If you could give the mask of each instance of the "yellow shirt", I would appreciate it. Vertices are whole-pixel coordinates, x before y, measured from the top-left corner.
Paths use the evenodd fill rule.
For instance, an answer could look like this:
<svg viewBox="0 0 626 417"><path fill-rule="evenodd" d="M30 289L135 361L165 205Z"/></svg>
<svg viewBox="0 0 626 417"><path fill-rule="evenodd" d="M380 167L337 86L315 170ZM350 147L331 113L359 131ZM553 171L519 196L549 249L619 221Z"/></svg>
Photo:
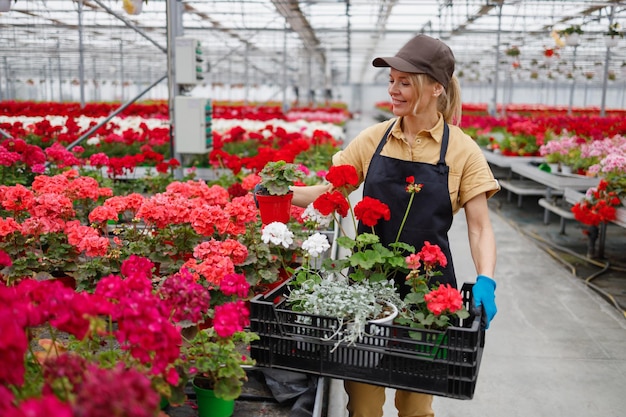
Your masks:
<svg viewBox="0 0 626 417"><path fill-rule="evenodd" d="M466 134L457 126L449 125L449 143L445 158L446 163L449 167L448 186L452 205L453 213L457 212L465 203L481 193L486 193L488 198L495 194L500 188L481 150L474 140ZM440 113L438 123L431 129L420 131L412 144L407 141L401 129L401 117L393 127L382 150L381 155L404 160L434 164L438 163L443 132L443 118ZM355 167L359 176L359 184L363 181L367 173L372 157L382 137L395 118L366 128L351 141L345 149L338 152L333 156L333 165L349 164Z"/></svg>

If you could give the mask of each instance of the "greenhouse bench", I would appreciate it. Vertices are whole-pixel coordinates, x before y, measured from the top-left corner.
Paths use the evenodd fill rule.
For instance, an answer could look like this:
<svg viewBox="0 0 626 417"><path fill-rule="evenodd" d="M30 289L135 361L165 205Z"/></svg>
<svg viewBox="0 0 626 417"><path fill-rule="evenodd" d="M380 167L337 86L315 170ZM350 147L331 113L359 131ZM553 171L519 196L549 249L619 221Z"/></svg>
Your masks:
<svg viewBox="0 0 626 417"><path fill-rule="evenodd" d="M531 180L504 180L499 180L500 187L507 190L507 201L511 201L512 194L516 194L518 197L517 207L522 207L522 200L523 196L546 196L548 191L546 186ZM551 195L555 196L563 194L560 190L551 190Z"/></svg>
<svg viewBox="0 0 626 417"><path fill-rule="evenodd" d="M565 234L565 228L567 220L574 220L574 216L571 210L572 205L568 203L566 198L560 199L556 199L542 198L537 202L540 206L544 207L545 211L544 218L544 224L549 224L550 220L550 212L557 214L560 218L560 234Z"/></svg>

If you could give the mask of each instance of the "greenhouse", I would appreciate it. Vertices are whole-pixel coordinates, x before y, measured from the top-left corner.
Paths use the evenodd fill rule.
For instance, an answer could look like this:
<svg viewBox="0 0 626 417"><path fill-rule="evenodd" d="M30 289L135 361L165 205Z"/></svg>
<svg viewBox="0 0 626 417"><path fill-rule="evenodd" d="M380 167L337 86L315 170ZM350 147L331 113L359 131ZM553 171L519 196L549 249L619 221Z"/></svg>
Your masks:
<svg viewBox="0 0 626 417"><path fill-rule="evenodd" d="M626 61L626 0L0 0L0 336L0 415L8 417L298 417L617 416L626 408L620 382L626 378Z"/></svg>

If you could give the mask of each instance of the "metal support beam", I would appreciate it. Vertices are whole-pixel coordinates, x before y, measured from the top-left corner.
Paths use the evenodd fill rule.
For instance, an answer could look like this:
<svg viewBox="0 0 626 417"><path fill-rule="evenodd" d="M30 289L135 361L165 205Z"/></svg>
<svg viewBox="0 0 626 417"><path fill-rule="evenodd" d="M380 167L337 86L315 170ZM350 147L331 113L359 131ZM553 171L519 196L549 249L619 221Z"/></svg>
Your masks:
<svg viewBox="0 0 626 417"><path fill-rule="evenodd" d="M152 88L167 78L167 73L153 83L130 100L118 108L99 123L93 127L73 142L66 147L67 150L71 150L74 147L80 144L81 142L89 137L114 117L136 101Z"/></svg>
<svg viewBox="0 0 626 417"><path fill-rule="evenodd" d="M320 43L313 29L299 7L299 2L296 0L271 0L277 10L285 19L291 28L293 30L298 34L303 43L305 48L312 54L318 57L320 65L324 68L326 63L326 57L324 53L320 48Z"/></svg>

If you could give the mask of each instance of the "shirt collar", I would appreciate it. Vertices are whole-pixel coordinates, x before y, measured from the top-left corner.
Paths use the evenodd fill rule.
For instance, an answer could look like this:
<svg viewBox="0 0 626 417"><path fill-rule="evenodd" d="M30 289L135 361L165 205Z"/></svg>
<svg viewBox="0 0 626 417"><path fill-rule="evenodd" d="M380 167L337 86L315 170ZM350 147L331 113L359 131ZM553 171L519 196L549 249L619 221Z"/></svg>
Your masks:
<svg viewBox="0 0 626 417"><path fill-rule="evenodd" d="M430 129L423 131L430 135L437 143L441 142L443 135L444 128L443 119L443 115L438 111L438 120L436 124ZM395 137L399 141L403 134L401 128L400 128L403 117L398 117L391 131L391 136Z"/></svg>

